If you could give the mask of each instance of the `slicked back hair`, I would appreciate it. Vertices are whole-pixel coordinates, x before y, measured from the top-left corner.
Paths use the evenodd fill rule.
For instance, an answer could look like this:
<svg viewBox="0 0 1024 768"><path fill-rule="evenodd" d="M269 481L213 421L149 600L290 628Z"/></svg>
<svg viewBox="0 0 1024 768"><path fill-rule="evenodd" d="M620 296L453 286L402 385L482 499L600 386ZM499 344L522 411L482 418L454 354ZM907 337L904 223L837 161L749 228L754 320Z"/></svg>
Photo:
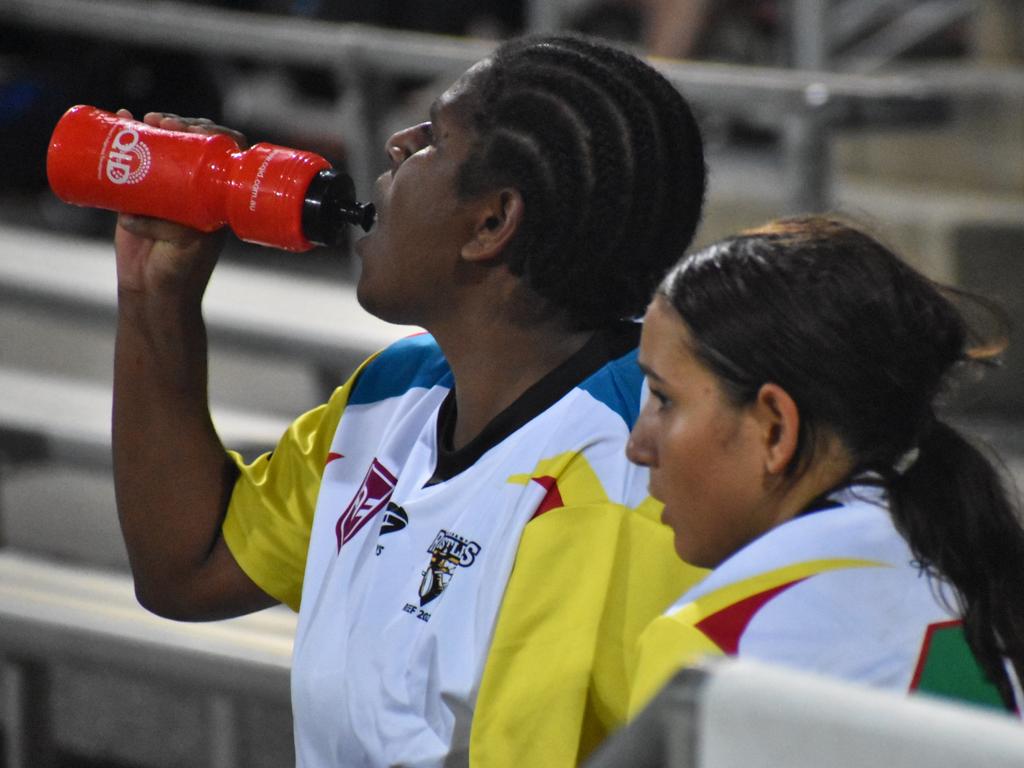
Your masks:
<svg viewBox="0 0 1024 768"><path fill-rule="evenodd" d="M689 246L700 219L705 189L705 168L701 136L691 110L681 94L651 66L623 50L577 35L519 37L500 46L469 92L472 113L469 117L475 143L459 179L459 193L464 199L505 186L517 188L525 201L524 221L504 254L509 268L552 305L567 311L575 328L594 328L641 314L665 272Z"/></svg>
<svg viewBox="0 0 1024 768"><path fill-rule="evenodd" d="M778 220L714 244L688 256L668 274L659 291L675 308L687 329L689 346L737 407L754 402L762 385L770 381L786 391L799 409L798 439L791 477L808 469L823 436L839 437L854 465L852 477L869 470L884 479L894 523L906 540L922 573L952 585L967 641L1009 709L1019 705L1003 661L1009 661L1019 679L1024 677L1024 532L1014 501L989 457L937 414L938 399L953 374L966 365L991 361L1007 344L1008 326L1004 311L984 298L934 283L865 231L831 216L804 216ZM977 318L999 333L983 333L968 322L967 308Z"/></svg>

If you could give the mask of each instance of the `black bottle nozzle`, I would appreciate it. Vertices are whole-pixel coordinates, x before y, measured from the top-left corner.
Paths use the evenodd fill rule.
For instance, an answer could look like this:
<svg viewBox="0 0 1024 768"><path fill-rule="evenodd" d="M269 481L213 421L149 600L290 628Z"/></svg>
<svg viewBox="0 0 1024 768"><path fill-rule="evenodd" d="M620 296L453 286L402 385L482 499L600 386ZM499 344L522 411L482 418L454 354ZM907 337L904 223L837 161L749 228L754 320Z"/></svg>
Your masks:
<svg viewBox="0 0 1024 768"><path fill-rule="evenodd" d="M375 209L372 203L356 203L354 183L348 175L335 169L324 169L313 178L306 192L302 215L303 232L308 240L319 245L334 246L340 243L346 225L358 225L365 231L369 231L375 219Z"/></svg>

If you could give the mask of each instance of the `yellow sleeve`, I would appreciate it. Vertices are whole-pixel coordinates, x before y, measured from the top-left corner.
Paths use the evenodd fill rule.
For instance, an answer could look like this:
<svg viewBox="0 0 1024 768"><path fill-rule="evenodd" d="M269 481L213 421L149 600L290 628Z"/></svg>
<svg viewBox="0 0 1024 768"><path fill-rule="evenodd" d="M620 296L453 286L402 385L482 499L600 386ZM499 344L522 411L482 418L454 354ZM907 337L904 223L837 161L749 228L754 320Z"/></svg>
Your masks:
<svg viewBox="0 0 1024 768"><path fill-rule="evenodd" d="M646 510L632 510L608 503L556 508L533 520L525 527L500 613L477 700L470 746L471 765L494 768L528 765L542 767L576 766L615 728L626 722L629 680L634 671L636 643L640 630L705 573L682 563L674 553L670 531Z"/></svg>
<svg viewBox="0 0 1024 768"><path fill-rule="evenodd" d="M230 452L241 472L234 487L222 529L227 546L242 569L262 589L297 612L299 607L309 538L323 471L334 435L352 389L367 360L346 383L335 391L328 402L304 414L291 424L271 453L264 454L250 464L244 464L238 453Z"/></svg>
<svg viewBox="0 0 1024 768"><path fill-rule="evenodd" d="M635 717L679 669L694 664L704 657L724 655L720 648L690 622L677 615L657 617L642 633L638 645L638 660L632 683L629 701L629 718Z"/></svg>

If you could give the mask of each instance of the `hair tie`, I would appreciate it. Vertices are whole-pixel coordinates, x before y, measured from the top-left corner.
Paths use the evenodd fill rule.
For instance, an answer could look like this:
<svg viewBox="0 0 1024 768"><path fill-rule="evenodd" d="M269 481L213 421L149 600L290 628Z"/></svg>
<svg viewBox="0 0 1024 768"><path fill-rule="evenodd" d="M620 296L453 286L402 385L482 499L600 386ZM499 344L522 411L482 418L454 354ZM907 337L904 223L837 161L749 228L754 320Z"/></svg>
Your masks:
<svg viewBox="0 0 1024 768"><path fill-rule="evenodd" d="M920 455L920 450L918 446L914 446L897 458L893 465L893 468L897 475L902 476L916 463Z"/></svg>

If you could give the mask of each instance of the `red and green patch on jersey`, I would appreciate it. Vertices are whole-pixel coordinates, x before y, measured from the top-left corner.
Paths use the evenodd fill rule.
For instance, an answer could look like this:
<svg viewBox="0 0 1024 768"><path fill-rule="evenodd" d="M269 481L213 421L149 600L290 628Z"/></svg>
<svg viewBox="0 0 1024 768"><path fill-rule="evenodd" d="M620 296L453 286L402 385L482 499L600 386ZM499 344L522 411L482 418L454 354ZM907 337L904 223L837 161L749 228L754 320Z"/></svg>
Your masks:
<svg viewBox="0 0 1024 768"><path fill-rule="evenodd" d="M968 644L963 631L962 622L957 620L935 623L928 626L923 640L910 690L958 700L998 709L1005 710L1005 706L996 687L985 676Z"/></svg>

